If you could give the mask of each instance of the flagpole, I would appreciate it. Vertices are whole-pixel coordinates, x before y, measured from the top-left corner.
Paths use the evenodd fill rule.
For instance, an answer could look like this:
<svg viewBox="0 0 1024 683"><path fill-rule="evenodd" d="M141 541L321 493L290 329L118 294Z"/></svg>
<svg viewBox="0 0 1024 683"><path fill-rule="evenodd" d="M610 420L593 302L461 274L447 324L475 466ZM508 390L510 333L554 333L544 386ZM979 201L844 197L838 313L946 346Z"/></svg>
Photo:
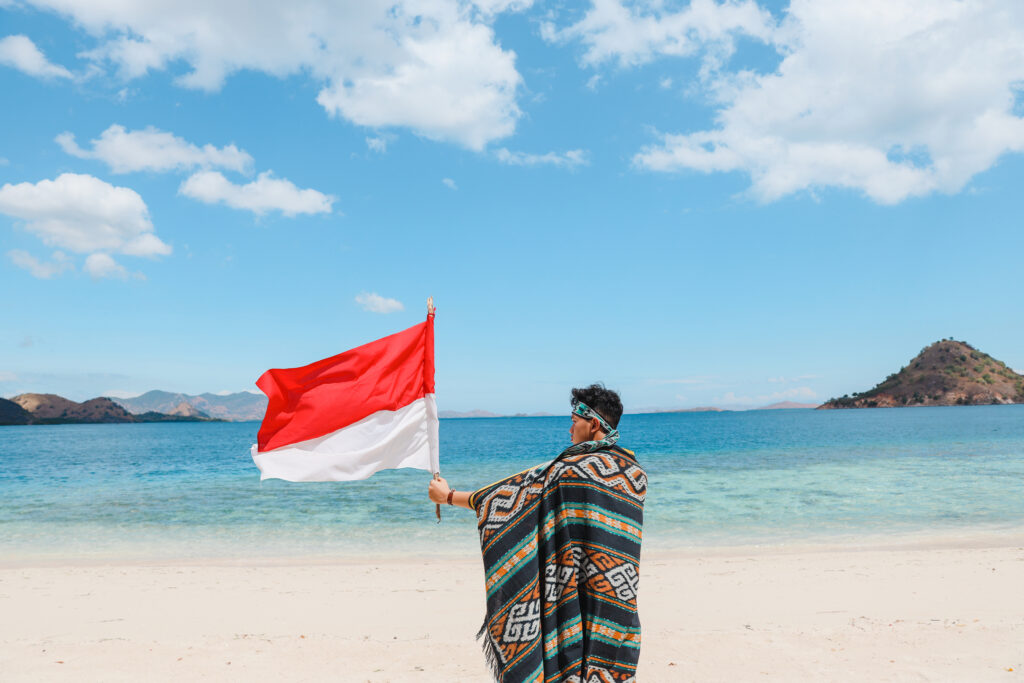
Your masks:
<svg viewBox="0 0 1024 683"><path fill-rule="evenodd" d="M427 314L428 318L432 318L435 314L435 309L432 296L429 296L427 302ZM438 524L441 522L441 505L438 503L435 510ZM438 461L438 470L433 473L433 478L436 480L440 479L439 460Z"/></svg>

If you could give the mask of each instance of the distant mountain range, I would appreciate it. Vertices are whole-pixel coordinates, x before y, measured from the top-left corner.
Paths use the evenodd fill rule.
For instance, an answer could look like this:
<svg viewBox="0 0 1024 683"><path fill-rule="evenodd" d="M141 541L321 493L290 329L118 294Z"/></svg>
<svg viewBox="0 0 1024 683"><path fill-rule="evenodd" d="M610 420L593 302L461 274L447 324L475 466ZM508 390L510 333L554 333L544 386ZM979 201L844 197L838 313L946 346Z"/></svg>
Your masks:
<svg viewBox="0 0 1024 683"><path fill-rule="evenodd" d="M437 411L437 417L442 418L549 418L554 416L554 413L514 413L511 415L501 415L487 411Z"/></svg>
<svg viewBox="0 0 1024 683"><path fill-rule="evenodd" d="M797 409L811 409L816 408L820 405L816 403L803 403L788 401L784 401L771 404L757 408L757 410Z"/></svg>
<svg viewBox="0 0 1024 683"><path fill-rule="evenodd" d="M437 413L440 418L486 418L505 417L505 416L487 411L476 409L478 410L464 411L441 410Z"/></svg>
<svg viewBox="0 0 1024 683"><path fill-rule="evenodd" d="M484 418L507 417L528 417L557 416L557 414L541 412L535 413L518 413L510 415L504 415L478 409L469 411L457 411L447 410L439 411L439 418ZM642 409L634 413L626 412L629 414L680 413L703 412L730 412L734 410L710 406L679 409L664 409L658 408ZM818 403L800 403L785 401L746 410L808 409L818 408Z"/></svg>
<svg viewBox="0 0 1024 683"><path fill-rule="evenodd" d="M167 413L150 411L133 415L107 397L99 397L79 403L54 394L25 393L14 397L10 400L0 398L0 425L58 424L83 423L187 422L219 421L184 404Z"/></svg>
<svg viewBox="0 0 1024 683"><path fill-rule="evenodd" d="M927 346L905 366L869 390L831 399L821 406L822 409L924 406L978 405L1024 403L1024 377L1010 369L1006 364L976 349L966 342L944 339Z"/></svg>
<svg viewBox="0 0 1024 683"><path fill-rule="evenodd" d="M864 408L926 405L968 405L1024 403L1024 376L1013 371L1002 362L962 341L955 341L950 338L933 343L921 351L910 363L869 390L831 399L822 405L786 401L758 407L750 410ZM263 419L267 406L266 395L242 392L223 395L210 393L195 395L154 390L131 398L112 398L100 397L79 403L53 394L22 394L10 400L0 398L0 425L78 422L220 421L258 421ZM479 418L551 416L543 412L506 415L478 409L467 411L441 410L440 418ZM635 412L643 413L726 412L733 409L705 406L685 409L646 408Z"/></svg>
<svg viewBox="0 0 1024 683"><path fill-rule="evenodd" d="M150 411L169 413L181 409L182 403L193 409L214 418L231 421L242 421L263 420L268 402L265 395L242 392L223 395L208 393L193 395L154 390L132 398L114 398L113 400L133 414L140 414Z"/></svg>

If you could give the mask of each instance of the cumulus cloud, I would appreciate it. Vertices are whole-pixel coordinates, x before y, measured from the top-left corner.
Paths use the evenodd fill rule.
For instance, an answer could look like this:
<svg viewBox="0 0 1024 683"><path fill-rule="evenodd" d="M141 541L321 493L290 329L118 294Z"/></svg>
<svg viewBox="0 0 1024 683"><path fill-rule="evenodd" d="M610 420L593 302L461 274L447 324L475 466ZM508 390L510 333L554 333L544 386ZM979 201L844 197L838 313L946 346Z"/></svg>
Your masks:
<svg viewBox="0 0 1024 683"><path fill-rule="evenodd" d="M378 74L370 78L336 79L318 95L317 101L328 113L341 116L359 125L376 127L408 125L425 137L437 140L454 140L471 149L480 150L490 141L511 135L521 113L514 99L522 79L514 67L514 56L495 47L493 30L487 26L460 21L450 24L445 31L426 36L404 38L401 45L408 58L385 74Z"/></svg>
<svg viewBox="0 0 1024 683"><path fill-rule="evenodd" d="M113 67L126 80L184 63L191 69L176 79L181 86L212 91L220 89L227 78L240 70L254 70L278 77L306 74L324 84L316 99L328 113L367 127L407 127L423 137L453 142L475 150L512 133L521 114L515 99L522 80L515 67L515 53L499 46L491 26L498 12L521 9L530 3L504 0L483 0L475 4L453 0L369 0L347 3L317 0L282 3L275 0L252 0L243 13L232 3L211 3L206 0L158 0L142 3L83 0L24 0L28 3L62 13L95 37L95 47L82 54L100 68Z"/></svg>
<svg viewBox="0 0 1024 683"><path fill-rule="evenodd" d="M14 68L34 77L45 78L72 78L72 73L63 66L52 64L38 48L31 39L23 35L11 35L0 39L0 64Z"/></svg>
<svg viewBox="0 0 1024 683"><path fill-rule="evenodd" d="M22 220L26 230L38 236L46 245L78 253L115 253L152 257L171 254L171 247L156 237L145 203L137 193L129 188L114 186L92 176L66 173L53 180L43 180L37 183L6 184L0 187L0 213ZM20 265L35 273L29 261L19 254ZM39 273L47 273L47 264L39 264Z"/></svg>
<svg viewBox="0 0 1024 683"><path fill-rule="evenodd" d="M302 214L330 213L335 198L312 189L300 189L286 179L274 178L270 171L259 174L256 180L243 185L233 183L218 171L200 171L187 178L178 189L181 194L206 203L222 203L233 208L247 210L259 215L276 210L287 216Z"/></svg>
<svg viewBox="0 0 1024 683"><path fill-rule="evenodd" d="M102 160L116 173L126 173L136 171L157 171L188 170L198 167L217 167L247 173L251 168L253 160L249 154L232 144L219 148L209 144L200 147L170 133L149 126L143 130L129 131L123 126L114 124L101 133L100 137L91 141L92 150L82 149L76 142L74 135L68 131L56 136L56 141L66 153L81 158Z"/></svg>
<svg viewBox="0 0 1024 683"><path fill-rule="evenodd" d="M659 142L641 150L634 158L636 166L656 171L741 172L750 176L752 195L765 202L814 188L837 187L860 191L878 203L891 204L936 192L955 193L1005 154L1024 151L1024 119L1016 114L1024 75L1024 4L1011 0L986 0L967 4L956 0L877 0L853 3L793 1L785 18L768 39L756 30L744 32L773 46L782 58L777 68L769 73L714 71L703 84L717 111L713 129L663 134ZM624 60L642 52L623 50Z"/></svg>
<svg viewBox="0 0 1024 683"><path fill-rule="evenodd" d="M458 189L457 185L453 179L446 177L442 179L442 183L447 187L452 190L456 190Z"/></svg>
<svg viewBox="0 0 1024 683"><path fill-rule="evenodd" d="M563 28L550 21L541 24L541 36L549 42L562 43L578 41L586 48L581 60L585 65L594 66L613 59L623 66L633 66L648 62L661 55L688 56L703 51L720 57L733 52L735 35L749 35L767 40L771 36L773 23L770 13L760 8L753 0L717 2L713 0L694 0L677 12L666 11L664 3L625 3L621 0L594 0L591 7L579 21Z"/></svg>
<svg viewBox="0 0 1024 683"><path fill-rule="evenodd" d="M355 297L355 301L365 310L371 312L385 314L404 310L404 305L398 300L381 296L376 293L368 293L364 292Z"/></svg>
<svg viewBox="0 0 1024 683"><path fill-rule="evenodd" d="M526 9L533 5L533 0L474 0L473 4L482 12L488 15L492 15L509 11L521 11Z"/></svg>
<svg viewBox="0 0 1024 683"><path fill-rule="evenodd" d="M94 279L110 278L127 279L128 273L124 267L119 264L109 255L105 253L94 253L87 257L82 269Z"/></svg>
<svg viewBox="0 0 1024 683"><path fill-rule="evenodd" d="M102 278L117 278L123 281L128 275L128 271L109 254L100 254L89 254L85 259L85 264L81 268L91 275L93 280L98 280Z"/></svg>
<svg viewBox="0 0 1024 683"><path fill-rule="evenodd" d="M571 168L588 164L586 152L580 149L570 150L563 153L550 152L543 154L533 154L521 152L512 152L505 148L499 148L495 153L496 158L501 162L510 165L526 166L549 165Z"/></svg>
<svg viewBox="0 0 1024 683"><path fill-rule="evenodd" d="M61 251L54 252L52 261L41 261L24 250L16 250L7 252L8 257L14 265L27 271L37 278L42 279L49 279L62 273L67 270L74 270L73 265Z"/></svg>

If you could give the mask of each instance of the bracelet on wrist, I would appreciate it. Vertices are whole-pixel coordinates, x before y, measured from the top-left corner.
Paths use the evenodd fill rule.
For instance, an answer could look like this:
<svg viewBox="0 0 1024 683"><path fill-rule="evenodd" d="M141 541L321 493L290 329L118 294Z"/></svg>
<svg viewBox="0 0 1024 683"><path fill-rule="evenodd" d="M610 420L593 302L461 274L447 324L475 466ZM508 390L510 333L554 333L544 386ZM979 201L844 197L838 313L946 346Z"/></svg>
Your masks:
<svg viewBox="0 0 1024 683"><path fill-rule="evenodd" d="M447 504L451 506L452 504L453 506L453 494L455 493L455 489L450 489L449 493L447 497Z"/></svg>

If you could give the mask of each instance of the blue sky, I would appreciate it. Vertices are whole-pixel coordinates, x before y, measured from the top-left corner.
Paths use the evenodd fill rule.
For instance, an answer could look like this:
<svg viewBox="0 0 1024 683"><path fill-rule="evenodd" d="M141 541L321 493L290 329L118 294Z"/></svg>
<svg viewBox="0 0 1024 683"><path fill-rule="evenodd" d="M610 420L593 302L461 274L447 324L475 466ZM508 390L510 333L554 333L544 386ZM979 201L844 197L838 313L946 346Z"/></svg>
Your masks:
<svg viewBox="0 0 1024 683"><path fill-rule="evenodd" d="M868 388L936 339L954 336L1024 370L1020 209L1024 174L1024 8L1018 3L897 0L873 3L639 2L547 3L503 0L331 3L254 3L243 17L232 2L0 1L0 395L49 391L77 399L161 389L191 393L250 390L264 369L305 364L421 321L428 294L437 300L438 401L442 410L553 411L564 409L569 386L600 380L621 391L628 408L759 405L782 400L813 402Z"/></svg>

